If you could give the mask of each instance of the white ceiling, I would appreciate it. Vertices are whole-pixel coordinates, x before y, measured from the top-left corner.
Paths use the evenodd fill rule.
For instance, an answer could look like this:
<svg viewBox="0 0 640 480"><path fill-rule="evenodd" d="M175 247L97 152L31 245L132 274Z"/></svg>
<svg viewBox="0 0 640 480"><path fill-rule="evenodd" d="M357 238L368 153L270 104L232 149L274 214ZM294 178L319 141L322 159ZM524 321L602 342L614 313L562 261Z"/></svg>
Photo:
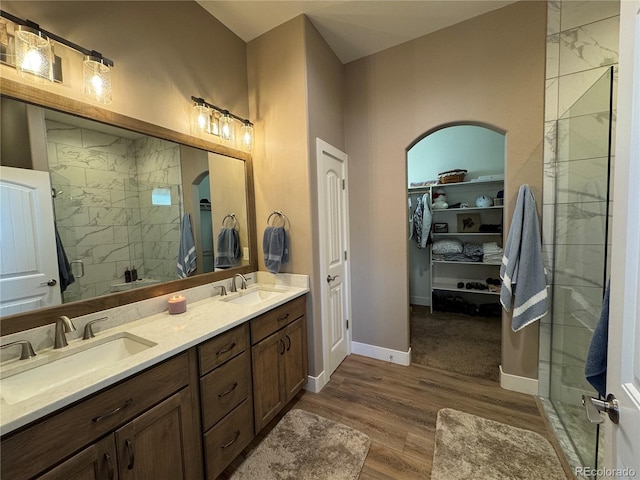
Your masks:
<svg viewBox="0 0 640 480"><path fill-rule="evenodd" d="M306 14L342 62L346 63L463 21L509 4L515 0L356 0L333 1L313 0L292 1L281 0L197 0L198 3L246 42L251 40L301 14Z"/></svg>

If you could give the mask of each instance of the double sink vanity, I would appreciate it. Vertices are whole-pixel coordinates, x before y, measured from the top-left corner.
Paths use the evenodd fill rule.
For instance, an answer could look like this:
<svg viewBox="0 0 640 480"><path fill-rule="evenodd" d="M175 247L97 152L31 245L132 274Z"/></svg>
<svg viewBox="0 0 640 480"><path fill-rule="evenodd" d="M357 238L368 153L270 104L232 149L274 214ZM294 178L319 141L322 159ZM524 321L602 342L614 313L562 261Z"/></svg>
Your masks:
<svg viewBox="0 0 640 480"><path fill-rule="evenodd" d="M215 479L261 430L270 422L307 382L306 294L309 290L307 276L256 272L248 275L247 287L223 296L228 279L179 292L187 298L187 312L173 316L168 313L166 295L72 319L77 331L65 334L69 345L53 349L54 325L14 334L2 341L29 340L37 354L33 358L17 359L20 349L14 345L16 360L4 361L0 373L1 478L14 479L68 480L73 479ZM94 338L81 339L86 325L95 332Z"/></svg>

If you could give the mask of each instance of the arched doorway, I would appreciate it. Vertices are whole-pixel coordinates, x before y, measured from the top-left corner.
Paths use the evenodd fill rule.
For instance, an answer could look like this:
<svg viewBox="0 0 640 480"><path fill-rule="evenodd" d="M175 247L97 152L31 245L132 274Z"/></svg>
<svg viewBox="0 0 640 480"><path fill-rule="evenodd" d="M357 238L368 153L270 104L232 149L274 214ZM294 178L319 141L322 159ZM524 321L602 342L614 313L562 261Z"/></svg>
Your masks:
<svg viewBox="0 0 640 480"><path fill-rule="evenodd" d="M412 234L409 243L409 283L410 289L412 362L473 376L498 381L501 343L501 311L499 301L499 267L503 242L501 197L504 190L505 148L505 132L490 125L474 123L457 123L439 126L427 132L407 149L408 205ZM450 183L439 174L453 170L466 173L463 179ZM422 217L415 214L421 207ZM423 226L424 234L415 226ZM438 196L441 201L432 207Z"/></svg>

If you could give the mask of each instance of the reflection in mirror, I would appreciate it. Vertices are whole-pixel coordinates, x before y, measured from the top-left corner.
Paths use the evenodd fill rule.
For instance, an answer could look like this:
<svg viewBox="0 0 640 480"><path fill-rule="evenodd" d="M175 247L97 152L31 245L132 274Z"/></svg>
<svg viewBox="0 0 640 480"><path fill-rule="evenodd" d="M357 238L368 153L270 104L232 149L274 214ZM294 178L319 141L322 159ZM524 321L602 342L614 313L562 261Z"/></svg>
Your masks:
<svg viewBox="0 0 640 480"><path fill-rule="evenodd" d="M217 253L226 251L217 242L226 215L232 214L238 243L234 263L224 268L249 265L246 174L244 161L91 121L70 115L24 104L3 97L3 138L18 138L15 134L7 135L6 129L24 123L29 147L13 148L8 141L2 142L2 166L49 171L53 198L53 218L59 241L47 246L50 258L66 257L69 262L61 262L56 272L44 275L57 278L62 300L46 303L30 302L30 307L7 308L8 299L2 294L2 316L20 313L33 308L94 298L178 279L176 268L179 247L182 239L181 220L184 215L190 215L197 256L197 268L192 275L215 271ZM6 118L9 111L22 112L23 119ZM2 201L3 217L8 204ZM2 272L2 282L5 287L6 272ZM9 257L3 245L3 257ZM33 250L25 255L35 256Z"/></svg>

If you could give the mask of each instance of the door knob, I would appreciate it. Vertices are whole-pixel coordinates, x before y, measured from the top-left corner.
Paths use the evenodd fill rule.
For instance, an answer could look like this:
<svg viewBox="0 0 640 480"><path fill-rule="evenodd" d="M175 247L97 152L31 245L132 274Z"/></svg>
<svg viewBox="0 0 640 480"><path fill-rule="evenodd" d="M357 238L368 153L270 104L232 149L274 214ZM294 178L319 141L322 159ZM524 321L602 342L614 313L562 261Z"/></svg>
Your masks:
<svg viewBox="0 0 640 480"><path fill-rule="evenodd" d="M53 279L50 279L49 281L41 283L40 286L54 286L57 284L57 280Z"/></svg>
<svg viewBox="0 0 640 480"><path fill-rule="evenodd" d="M332 275L327 275L327 279L326 279L328 283L332 282L333 281L341 275L330 276Z"/></svg>
<svg viewBox="0 0 640 480"><path fill-rule="evenodd" d="M615 424L619 424L619 406L617 400L613 394L608 394L606 401L585 395L582 396L582 403L585 408L588 422L599 424L604 422L604 417L599 414L603 412L607 413L611 421Z"/></svg>

